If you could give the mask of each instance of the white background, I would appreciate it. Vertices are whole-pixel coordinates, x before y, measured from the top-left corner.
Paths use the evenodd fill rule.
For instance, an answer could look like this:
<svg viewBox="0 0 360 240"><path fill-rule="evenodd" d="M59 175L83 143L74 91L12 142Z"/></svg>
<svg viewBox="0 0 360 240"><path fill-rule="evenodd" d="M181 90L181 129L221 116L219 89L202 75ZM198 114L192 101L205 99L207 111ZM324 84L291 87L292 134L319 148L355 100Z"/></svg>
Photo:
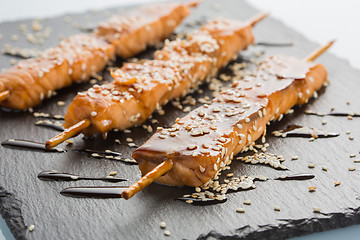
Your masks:
<svg viewBox="0 0 360 240"><path fill-rule="evenodd" d="M285 0L246 0L263 11L269 11L272 17L278 18L291 27L302 33L310 39L320 44L336 38L338 42L329 50L338 56L348 59L353 66L360 69L360 62L359 58L360 50L360 13L360 1L354 0ZM118 6L139 3L148 3L155 0L63 0L59 1L47 0L0 0L0 22L4 21L35 17L40 17L59 15L71 12L81 12L91 9L101 9L114 6Z"/></svg>
<svg viewBox="0 0 360 240"><path fill-rule="evenodd" d="M347 59L354 67L360 69L360 13L360 1L352 0L292 0L246 0L262 11L269 11L272 17L279 19L292 28L303 34L311 40L321 44L336 38L338 42L329 50L337 56ZM58 1L50 0L0 0L0 22L17 20L28 18L39 18L55 16L71 12L81 12L92 9L98 10L114 6L118 7L132 4L153 2L153 0L65 0ZM4 239L1 232L4 226L0 226L0 239ZM328 234L326 238L335 239ZM340 233L341 230L336 230Z"/></svg>

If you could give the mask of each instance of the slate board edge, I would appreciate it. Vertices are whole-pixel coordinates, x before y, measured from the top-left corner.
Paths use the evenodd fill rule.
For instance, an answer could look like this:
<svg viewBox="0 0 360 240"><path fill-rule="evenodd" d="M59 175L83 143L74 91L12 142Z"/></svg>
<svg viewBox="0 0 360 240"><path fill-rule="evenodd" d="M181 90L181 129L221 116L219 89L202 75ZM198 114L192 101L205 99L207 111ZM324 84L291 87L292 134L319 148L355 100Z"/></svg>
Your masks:
<svg viewBox="0 0 360 240"><path fill-rule="evenodd" d="M303 219L278 219L278 224L274 225L266 225L254 227L247 225L237 229L231 233L221 233L214 231L210 231L209 233L200 235L197 240L214 239L244 239L248 240L267 239L287 239L292 237L296 237L313 233L320 232L342 228L357 224L360 224L360 207L355 209L348 209L343 213L338 212L330 213L320 213L323 217L319 218Z"/></svg>
<svg viewBox="0 0 360 240"><path fill-rule="evenodd" d="M11 232L17 240L18 239L26 239L25 235L26 233L26 228L22 215L21 211L21 207L22 203L14 196L14 194L7 191L2 187L0 185L0 212Z"/></svg>

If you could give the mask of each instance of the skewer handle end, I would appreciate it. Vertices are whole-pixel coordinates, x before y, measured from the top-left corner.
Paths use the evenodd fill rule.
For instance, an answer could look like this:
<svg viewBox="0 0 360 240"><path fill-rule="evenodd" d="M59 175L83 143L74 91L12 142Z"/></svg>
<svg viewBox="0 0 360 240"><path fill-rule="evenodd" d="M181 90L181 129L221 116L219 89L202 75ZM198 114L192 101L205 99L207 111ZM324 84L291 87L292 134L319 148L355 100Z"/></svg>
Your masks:
<svg viewBox="0 0 360 240"><path fill-rule="evenodd" d="M122 197L127 200L143 189L147 186L166 173L172 169L173 163L170 159L163 162L156 167L145 175L140 179L122 192Z"/></svg>

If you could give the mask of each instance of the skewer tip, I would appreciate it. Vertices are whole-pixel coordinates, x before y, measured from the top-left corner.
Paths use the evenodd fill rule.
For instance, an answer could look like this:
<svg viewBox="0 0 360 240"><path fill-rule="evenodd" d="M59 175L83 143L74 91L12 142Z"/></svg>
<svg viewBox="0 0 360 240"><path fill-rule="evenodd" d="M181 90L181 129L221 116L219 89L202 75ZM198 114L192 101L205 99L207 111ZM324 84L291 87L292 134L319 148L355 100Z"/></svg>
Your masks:
<svg viewBox="0 0 360 240"><path fill-rule="evenodd" d="M89 126L90 126L91 123L89 119L84 119L78 123L68 128L58 135L50 139L45 143L45 147L48 149L51 149L70 138L79 134L86 128Z"/></svg>
<svg viewBox="0 0 360 240"><path fill-rule="evenodd" d="M259 22L261 21L269 15L269 12L266 12L258 14L247 21L250 23L248 24L253 27L254 26Z"/></svg>
<svg viewBox="0 0 360 240"><path fill-rule="evenodd" d="M7 91L0 92L0 102L1 102L7 99L10 94L10 91L6 90Z"/></svg>
<svg viewBox="0 0 360 240"><path fill-rule="evenodd" d="M171 159L169 159L161 163L152 170L149 172L136 182L122 192L122 197L127 200L129 199L137 193L153 182L160 177L170 171L173 165L173 163Z"/></svg>
<svg viewBox="0 0 360 240"><path fill-rule="evenodd" d="M330 41L326 44L320 47L314 51L307 57L306 58L305 60L308 61L313 61L322 54L326 51L335 43L336 39L335 39L331 41Z"/></svg>
<svg viewBox="0 0 360 240"><path fill-rule="evenodd" d="M189 7L196 7L200 2L201 4L202 0L192 0L188 1L186 5Z"/></svg>

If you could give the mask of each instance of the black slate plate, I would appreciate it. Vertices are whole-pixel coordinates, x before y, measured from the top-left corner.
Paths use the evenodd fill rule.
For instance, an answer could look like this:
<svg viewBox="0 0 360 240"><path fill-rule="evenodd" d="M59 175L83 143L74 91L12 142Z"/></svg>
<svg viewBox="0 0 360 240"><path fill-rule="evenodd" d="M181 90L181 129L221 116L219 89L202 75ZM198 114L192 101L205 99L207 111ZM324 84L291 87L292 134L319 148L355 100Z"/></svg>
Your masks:
<svg viewBox="0 0 360 240"><path fill-rule="evenodd" d="M64 188L74 186L109 185L101 182L44 182L37 179L37 174L42 171L51 169L83 175L103 176L114 170L118 171L118 176L129 179L130 184L140 177L140 173L136 165L126 165L120 162L103 159L90 158L87 154L71 151L64 153L45 153L0 147L0 211L14 236L20 239L167 239L159 225L161 221L165 221L172 238L177 239L282 239L355 224L360 222L359 205L360 207L359 170L349 171L349 167L356 166L349 154L355 153L358 159L360 131L358 127L359 119L349 120L345 117L318 117L303 114L306 109L323 112L327 112L336 105L340 110L357 112L360 108L357 92L360 88L360 72L351 68L346 61L327 53L317 60L324 64L329 71L331 85L321 91L317 100L312 100L305 106L295 108L295 113L288 115L280 122L272 124L268 132L284 128L289 124L294 124L327 129L341 134L338 138L320 139L310 143L308 139L296 138L277 138L268 136L269 152L284 155L287 160L283 163L290 169L287 174L310 172L315 175L314 179L306 181L276 181L258 182L256 190L228 194L228 201L222 204L207 206L196 206L173 200L183 194L193 192L190 188L179 189L153 184L130 200L116 199L80 199L61 196L59 192ZM318 46L276 20L269 18L258 25L255 30L256 41L277 42L294 42L294 47L256 47L255 51L266 50L266 56L277 53L299 57L304 57ZM16 113L0 110L0 140L19 138L43 142L58 133L53 130L33 125L37 119L27 112ZM191 29L186 23L222 15L228 17L244 20L254 15L257 11L243 1L225 0L220 4L216 1L207 1L201 4L183 24L179 31L187 31ZM81 26L93 25L118 9L72 15L71 23L66 23L64 16L42 20L43 25L53 28L51 36L43 45L34 45L40 50L58 43L58 34L69 35L80 31L73 28L74 22ZM81 137L77 137L73 146L66 146L67 149L82 147L100 150L110 149L122 153L124 157L129 157L134 149L114 143L115 137L125 143L125 137L133 137L136 144L140 145L151 135L139 127L132 129L132 133L111 133L107 141L98 138L84 141ZM57 96L46 101L33 111L64 114L67 107L60 107L56 104L60 99L68 105L77 92L89 88L88 84L73 86L58 92ZM285 173L265 166L244 164L234 161L231 171L238 175L262 175L272 178ZM0 42L1 46L7 43L21 47L34 47L22 37L16 43L10 40L12 34L22 35L18 28L19 24L26 24L31 30L31 20L0 24L0 32L5 36ZM166 116L153 115L161 122L155 126L169 126L177 117L186 114L172 107L171 103L165 107ZM8 68L11 57L1 55L0 60L0 68ZM241 214L234 211L239 207L244 207L246 212ZM316 186L317 190L313 193L308 192L308 186ZM251 199L251 206L242 206L245 199ZM314 213L312 207L321 207L321 213ZM349 140L346 130L350 130L354 140ZM316 163L315 169L308 169L308 163ZM26 228L35 224L35 230L31 233ZM151 49L140 57L151 57ZM291 155L296 155L300 158L295 161L290 161ZM334 188L334 181L340 181L341 185ZM329 168L325 173L321 168L324 164ZM275 205L280 206L281 212L274 211ZM322 126L322 119L327 119L327 125ZM251 54L254 47L244 54Z"/></svg>

